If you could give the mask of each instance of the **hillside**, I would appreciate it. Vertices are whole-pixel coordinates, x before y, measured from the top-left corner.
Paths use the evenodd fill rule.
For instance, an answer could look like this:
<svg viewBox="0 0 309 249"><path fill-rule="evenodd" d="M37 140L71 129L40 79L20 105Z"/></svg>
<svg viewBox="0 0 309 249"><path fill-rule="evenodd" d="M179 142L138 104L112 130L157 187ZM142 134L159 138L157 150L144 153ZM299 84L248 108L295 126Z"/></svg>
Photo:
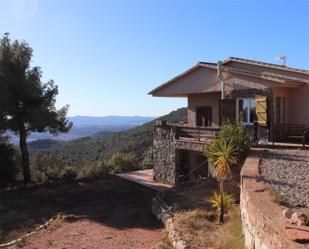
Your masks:
<svg viewBox="0 0 309 249"><path fill-rule="evenodd" d="M89 162L97 161L110 158L113 153L117 152L134 155L141 160L145 152L148 151L152 143L153 137L153 129L155 120L122 132L116 132L109 134L98 134L97 136L87 137L66 142L59 142L51 145L50 149L41 151L45 153L49 152L56 155L68 165L70 166L79 167ZM187 108L182 108L181 108L157 119L169 121L170 122L179 122L187 119ZM39 144L36 144L35 148L39 148ZM32 146L31 142L29 146Z"/></svg>
<svg viewBox="0 0 309 249"><path fill-rule="evenodd" d="M72 129L67 133L61 133L55 136L47 132L40 133L36 132L31 133L28 138L28 142L33 142L39 140L45 140L45 142L49 140L68 141L78 139L84 137L92 136L102 132L104 133L109 132L118 132L126 130L143 124L151 121L155 119L155 117L147 116L105 116L101 117L85 116L75 116L67 118L73 123ZM7 134L11 136L10 141L15 144L19 144L19 137L11 133ZM40 142L36 143L40 145ZM37 146L34 147L37 148Z"/></svg>

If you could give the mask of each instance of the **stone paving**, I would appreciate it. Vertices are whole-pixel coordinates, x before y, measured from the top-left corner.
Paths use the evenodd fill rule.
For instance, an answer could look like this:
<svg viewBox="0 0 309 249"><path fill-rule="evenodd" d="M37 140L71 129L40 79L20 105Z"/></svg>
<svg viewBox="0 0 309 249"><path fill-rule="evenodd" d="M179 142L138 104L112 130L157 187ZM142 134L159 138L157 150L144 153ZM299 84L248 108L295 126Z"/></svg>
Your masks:
<svg viewBox="0 0 309 249"><path fill-rule="evenodd" d="M263 151L260 166L260 171L261 175L267 183L271 184L286 200L291 207L309 207L309 150L293 149L269 149Z"/></svg>

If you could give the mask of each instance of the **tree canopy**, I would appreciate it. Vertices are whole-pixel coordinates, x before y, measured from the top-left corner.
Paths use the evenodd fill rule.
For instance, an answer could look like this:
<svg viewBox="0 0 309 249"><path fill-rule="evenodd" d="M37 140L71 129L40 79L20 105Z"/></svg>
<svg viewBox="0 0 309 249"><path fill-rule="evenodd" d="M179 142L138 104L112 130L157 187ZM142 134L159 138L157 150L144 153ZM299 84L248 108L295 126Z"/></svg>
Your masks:
<svg viewBox="0 0 309 249"><path fill-rule="evenodd" d="M58 111L55 106L58 88L51 79L46 83L41 82L42 72L40 67L30 67L33 50L26 42L17 40L11 41L7 32L0 41L0 130L10 130L20 135L20 145L25 182L26 183L31 181L29 165L29 158L26 139L28 134L34 131L39 132L47 131L53 134L60 132L68 132L72 125L66 118L68 106L65 106Z"/></svg>

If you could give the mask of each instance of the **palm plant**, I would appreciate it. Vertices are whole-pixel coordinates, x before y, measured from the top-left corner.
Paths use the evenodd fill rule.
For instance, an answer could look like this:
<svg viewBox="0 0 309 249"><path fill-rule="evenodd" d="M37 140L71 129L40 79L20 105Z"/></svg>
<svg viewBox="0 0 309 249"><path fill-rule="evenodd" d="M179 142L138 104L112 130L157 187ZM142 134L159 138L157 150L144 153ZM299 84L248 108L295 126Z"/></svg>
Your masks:
<svg viewBox="0 0 309 249"><path fill-rule="evenodd" d="M233 195L232 194L224 193L223 196L223 200L224 212L226 213L233 208L235 201L235 199ZM214 193L209 202L210 202L213 208L220 212L221 208L222 201L221 194L216 192L214 192Z"/></svg>
<svg viewBox="0 0 309 249"><path fill-rule="evenodd" d="M235 145L231 142L225 140L219 139L215 139L211 145L207 149L206 153L208 157L209 162L214 166L214 174L219 181L220 189L220 208L219 223L224 223L224 215L225 211L224 202L224 182L230 178L231 174L231 166L236 165L238 161L236 154L237 154L237 150Z"/></svg>

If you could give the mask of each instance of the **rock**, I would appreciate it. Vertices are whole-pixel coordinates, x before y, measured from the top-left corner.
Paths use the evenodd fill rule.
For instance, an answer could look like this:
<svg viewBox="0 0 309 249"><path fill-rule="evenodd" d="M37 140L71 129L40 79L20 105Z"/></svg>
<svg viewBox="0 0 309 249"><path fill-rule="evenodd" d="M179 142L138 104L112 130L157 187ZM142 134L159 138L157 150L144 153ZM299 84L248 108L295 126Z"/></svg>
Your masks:
<svg viewBox="0 0 309 249"><path fill-rule="evenodd" d="M291 208L286 208L285 210L284 208L283 215L284 217L290 219L292 217L293 211Z"/></svg>
<svg viewBox="0 0 309 249"><path fill-rule="evenodd" d="M298 242L304 243L305 242L309 242L309 231L307 231L299 229L288 229L286 230L288 238L293 241Z"/></svg>
<svg viewBox="0 0 309 249"><path fill-rule="evenodd" d="M294 212L291 217L290 223L293 224L300 226L305 226L309 223L308 222L307 218L305 214L301 212Z"/></svg>

